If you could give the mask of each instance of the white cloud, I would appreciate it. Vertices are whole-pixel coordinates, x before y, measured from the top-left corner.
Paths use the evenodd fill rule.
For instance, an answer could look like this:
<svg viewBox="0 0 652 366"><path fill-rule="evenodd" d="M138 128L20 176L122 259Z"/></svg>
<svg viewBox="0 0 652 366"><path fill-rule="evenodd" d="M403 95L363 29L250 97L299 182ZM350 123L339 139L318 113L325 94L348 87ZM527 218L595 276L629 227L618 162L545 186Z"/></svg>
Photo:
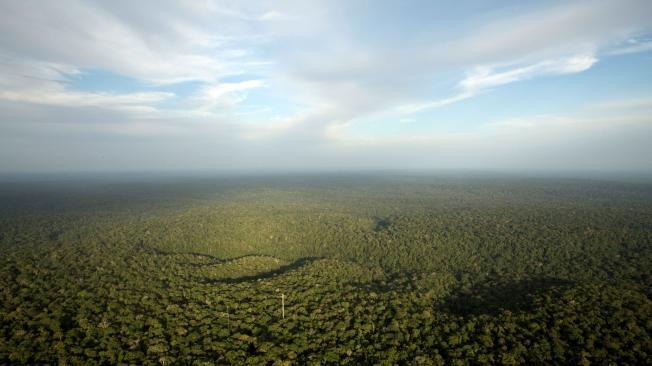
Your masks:
<svg viewBox="0 0 652 366"><path fill-rule="evenodd" d="M161 84L192 80L212 82L225 75L243 72L238 58L255 56L233 50L245 42L240 37L250 36L251 32L243 28L246 22L222 5L200 8L190 3L128 2L103 2L64 0L54 3L45 2L37 4L20 1L4 1L0 6L1 17L0 26L0 48L6 53L32 59L73 65L78 68L99 68L154 83Z"/></svg>
<svg viewBox="0 0 652 366"><path fill-rule="evenodd" d="M460 82L460 86L463 90L474 94L482 90L519 81L533 78L538 76L551 75L559 75L577 73L587 70L598 61L593 55L578 55L559 59L541 61L532 65L514 68L509 70L496 72L493 69L484 67L477 68L471 72L465 79Z"/></svg>
<svg viewBox="0 0 652 366"><path fill-rule="evenodd" d="M469 72L465 78L458 85L459 93L451 97L417 105L410 105L401 107L400 110L405 113L413 113L432 108L437 108L452 104L472 97L483 91L507 84L542 76L553 75L559 75L577 73L585 71L592 67L598 60L592 55L582 54L568 57L550 60L541 61L531 65L517 67L501 71L497 71L491 67L478 67Z"/></svg>
<svg viewBox="0 0 652 366"><path fill-rule="evenodd" d="M591 51L619 40L625 39L638 30L650 28L649 18L652 14L652 3L645 0L596 0L589 1L563 2L559 5L531 11L485 23L474 28L472 33L449 45L456 62L480 62L484 64L491 64L508 62L515 60L534 62L582 52Z"/></svg>
<svg viewBox="0 0 652 366"><path fill-rule="evenodd" d="M173 92L137 92L120 94L105 92L71 91L66 88L69 76L78 75L81 71L70 65L42 62L20 62L6 58L0 66L0 99L13 102L74 108L97 107L126 111L139 114L155 112L154 104L162 102L175 96Z"/></svg>
<svg viewBox="0 0 652 366"><path fill-rule="evenodd" d="M219 110L226 110L244 100L246 91L262 86L262 80L248 81L240 83L220 83L220 79L230 75L241 75L248 72L261 72L274 63L258 56L253 45L267 41L250 27L250 23L259 21L245 11L216 1L202 3L168 2L104 2L64 0L55 4L32 4L12 0L0 3L0 99L58 107L98 107L132 113L124 119L165 117L169 114L193 118L209 116ZM99 90L94 92L80 91L70 87L69 78L86 70L98 69L137 79L155 86L192 80L203 83L201 89L189 97L166 92L153 92L146 90L128 93L117 93ZM176 96L174 107L179 106L184 108L160 113L158 104Z"/></svg>
<svg viewBox="0 0 652 366"><path fill-rule="evenodd" d="M181 166L189 160L209 166L262 162L272 165L282 163L311 165L312 159L325 165L373 163L402 166L398 159L423 159L424 163L477 161L462 151L488 135L423 136L379 141L376 148L367 141L346 141L346 128L365 117L404 107L413 111L450 105L500 86L544 76L578 73L591 68L596 58L648 49L643 40L623 45L624 41L651 29L652 2L645 0L606 0L563 2L551 7L540 3L524 4L489 13L475 13L438 28L437 22L411 17L402 18L416 24L388 23L374 17L383 11L391 13L384 20L398 18L385 3L374 4L373 11L342 1L283 1L272 4L249 2L86 1L68 0L38 3L10 0L0 2L0 133L7 146L21 147L19 142L7 143L13 137L38 145L46 134L56 134L51 150L62 149L88 136L113 142L116 162L130 162L127 151L121 151L121 131L130 136L166 136L167 140L152 140L152 162L161 160L156 152ZM187 80L201 81L201 88L188 97L158 92L124 93L74 91L66 82L66 76L88 69L106 70L153 84L167 84ZM300 108L298 112L273 118L242 122L243 111L237 108L252 90L263 87ZM433 84L443 85L454 73L470 71L452 90L449 98L433 101ZM539 122L527 117L503 123L503 129L531 127ZM434 2L416 8L419 13L436 15L447 4ZM175 109L162 112L156 105L172 99ZM222 83L231 74L256 80ZM480 153L492 154L489 143L481 143ZM399 117L394 119L406 129L415 127ZM563 124L572 120L561 120L556 132L564 136ZM514 137L513 149L527 146ZM74 120L84 120L84 126L70 126ZM174 137L184 142L169 148ZM615 132L624 139L628 132L623 129ZM519 138L536 140L536 136L523 134ZM637 131L647 131L642 124L635 124ZM509 145L502 157L509 161ZM466 161L454 154L467 155ZM439 156L438 160L422 157Z"/></svg>
<svg viewBox="0 0 652 366"><path fill-rule="evenodd" d="M103 93L81 92L67 92L59 90L35 89L33 90L23 90L19 92L13 91L0 91L0 99L17 102L23 102L37 104L72 107L88 107L88 106L119 109L141 112L152 112L157 111L148 104L161 102L174 96L174 93L160 92L115 94Z"/></svg>
<svg viewBox="0 0 652 366"><path fill-rule="evenodd" d="M399 113L410 114L420 112L424 110L430 109L439 108L467 99L475 95L475 93L464 91L453 96L425 103L405 105L398 108Z"/></svg>
<svg viewBox="0 0 652 366"><path fill-rule="evenodd" d="M261 80L248 80L239 82L210 84L203 86L196 94L188 99L187 104L191 108L190 113L209 115L213 113L230 109L246 99L244 92L250 90L264 87L265 83Z"/></svg>
<svg viewBox="0 0 652 366"><path fill-rule="evenodd" d="M297 91L306 104L338 106L342 111L351 112L351 119L361 119L367 114L397 111L410 113L428 108L437 108L467 99L481 92L509 83L541 76L578 73L591 67L602 49L650 28L649 18L652 14L652 2L641 0L618 1L614 0L564 2L554 6L523 5L524 11L507 10L462 20L445 38L436 30L427 34L428 25L421 25L419 35L403 34L398 44L391 41L376 43L365 37L358 39L347 22L348 18L337 12L322 11L314 27L310 26L310 17L303 20L309 25L302 27L301 40L309 39L311 46L307 50L281 53L276 55L282 74L274 77ZM470 74L449 97L432 101L433 78L460 70L483 71L487 74ZM288 37L290 42L298 37Z"/></svg>

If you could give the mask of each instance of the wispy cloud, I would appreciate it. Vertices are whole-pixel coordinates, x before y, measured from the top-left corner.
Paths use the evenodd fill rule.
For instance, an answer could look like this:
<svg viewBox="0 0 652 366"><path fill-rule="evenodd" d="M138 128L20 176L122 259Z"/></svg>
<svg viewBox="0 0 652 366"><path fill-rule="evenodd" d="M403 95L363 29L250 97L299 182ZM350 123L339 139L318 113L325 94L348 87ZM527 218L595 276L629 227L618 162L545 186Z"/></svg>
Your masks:
<svg viewBox="0 0 652 366"><path fill-rule="evenodd" d="M445 2L365 4L334 0L264 2L215 0L195 2L140 0L31 2L9 0L0 2L0 155L16 149L33 155L20 144L50 144L51 151L63 150L86 138L105 139L107 151L115 151L114 167L128 159L122 146L128 136L151 137L151 156L163 155L185 167L176 155L208 167L242 164L278 164L283 158L296 164L351 162L401 165L391 155L415 160L438 151L450 153L451 161L475 140L488 137L474 130L475 136L442 135L422 127L454 117L443 106L464 102L507 85L547 77L558 77L560 84L574 83L569 75L588 71L600 60L606 67L596 68L584 79L599 78L599 72L647 73L641 70L609 70L607 62L619 55L642 53L650 49L652 2L645 0L606 0L563 2L529 2L507 1L491 7L470 2L460 7ZM95 72L137 82L113 90L111 80L99 80L91 89L69 81L76 75ZM616 102L618 92L605 87L604 95L631 114L647 102ZM515 128L535 125L540 121L528 115L505 119ZM367 140L346 134L367 120L388 115L387 124L367 124L356 133ZM491 116L468 117L468 121L488 127ZM501 101L507 106L520 97L514 95ZM445 140L460 145L438 149ZM393 131L411 133L390 139ZM559 119L559 126L572 123L571 119ZM367 157L356 149L369 146ZM138 155L140 147L134 143L132 155ZM614 135L627 136L628 131L620 130ZM83 119L83 125L66 123ZM555 132L562 136L565 130L560 127ZM414 114L430 108L432 113ZM633 93L648 90L640 86Z"/></svg>
<svg viewBox="0 0 652 366"><path fill-rule="evenodd" d="M463 80L461 81L460 86L467 91L474 92L540 76L549 75L559 75L575 73L586 71L598 61L593 55L578 55L559 59L541 61L532 65L514 68L509 70L496 72L490 68L485 68L481 67L474 70Z"/></svg>
<svg viewBox="0 0 652 366"><path fill-rule="evenodd" d="M206 3L204 7L197 4L172 2L165 5L143 1L136 5L119 1L107 3L88 1L63 0L56 4L44 3L36 5L18 1L5 1L0 6L3 15L0 24L0 49L6 53L49 62L56 62L73 65L79 68L101 68L156 84L166 84L192 80L213 82L226 75L242 73L241 61L254 61L255 56L242 51L242 46L253 33L239 30L249 21L237 11L230 9L222 4ZM156 16L147 16L153 5L156 9Z"/></svg>
<svg viewBox="0 0 652 366"><path fill-rule="evenodd" d="M616 47L608 51L607 50L607 54L613 56L631 54L652 51L652 41L648 40L629 39L625 44Z"/></svg>
<svg viewBox="0 0 652 366"><path fill-rule="evenodd" d="M482 92L499 86L543 76L571 74L585 71L592 67L598 60L592 55L581 54L569 57L541 61L531 65L521 66L496 72L496 68L488 67L478 67L469 72L465 78L458 85L459 93L453 96L427 103L402 107L401 110L407 113L415 113L426 109L442 107L448 105L470 98Z"/></svg>
<svg viewBox="0 0 652 366"><path fill-rule="evenodd" d="M191 113L197 113L207 115L221 110L230 109L246 99L245 91L264 87L265 83L261 80L249 80L245 81L229 83L220 83L205 85L193 96L186 101Z"/></svg>
<svg viewBox="0 0 652 366"><path fill-rule="evenodd" d="M175 96L173 93L163 92L113 94L105 93L77 92L70 92L57 90L53 90L33 89L35 90L23 90L19 92L11 91L0 91L0 99L16 102L23 102L35 104L74 107L97 107L119 109L140 112L153 112L157 110L149 105L160 102Z"/></svg>
<svg viewBox="0 0 652 366"><path fill-rule="evenodd" d="M154 105L174 97L175 93L167 92L140 92L120 93L104 92L74 91L66 89L70 77L83 73L78 69L69 65L44 62L19 62L15 60L6 59L0 66L0 99L12 102L73 108L95 107L120 110L139 114L155 112Z"/></svg>

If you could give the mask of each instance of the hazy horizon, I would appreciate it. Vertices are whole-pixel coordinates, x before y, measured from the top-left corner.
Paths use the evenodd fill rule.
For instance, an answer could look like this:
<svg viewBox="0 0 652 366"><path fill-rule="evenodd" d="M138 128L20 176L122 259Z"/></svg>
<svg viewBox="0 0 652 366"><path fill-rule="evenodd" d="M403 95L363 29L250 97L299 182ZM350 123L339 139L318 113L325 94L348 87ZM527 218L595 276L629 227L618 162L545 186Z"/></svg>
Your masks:
<svg viewBox="0 0 652 366"><path fill-rule="evenodd" d="M0 2L0 176L37 173L62 174L85 172L89 174L140 173L259 174L402 171L433 172L450 171L578 175L652 175L652 2L641 0L502 2L465 1L451 4L424 1L406 2L284 1L268 2L90 1L28 2L11 0Z"/></svg>
<svg viewBox="0 0 652 366"><path fill-rule="evenodd" d="M103 171L54 171L0 172L0 190L5 189L14 184L27 184L31 186L69 184L79 188L86 184L94 185L144 183L152 185L174 183L210 182L214 183L234 181L251 182L268 179L286 181L298 181L307 179L316 183L342 179L394 179L429 178L433 179L433 184L453 179L470 182L495 179L502 181L519 180L535 182L553 182L596 181L631 184L652 184L652 172L638 171L576 170L489 170L467 169L374 169L306 170L270 170L250 169L247 170L160 170L127 171L123 170Z"/></svg>

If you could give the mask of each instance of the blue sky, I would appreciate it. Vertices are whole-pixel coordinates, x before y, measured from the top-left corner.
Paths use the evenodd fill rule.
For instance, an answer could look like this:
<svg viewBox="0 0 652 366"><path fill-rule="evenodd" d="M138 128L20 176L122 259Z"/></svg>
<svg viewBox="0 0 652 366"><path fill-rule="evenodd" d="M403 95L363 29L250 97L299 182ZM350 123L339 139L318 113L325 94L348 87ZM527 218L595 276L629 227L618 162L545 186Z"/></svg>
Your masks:
<svg viewBox="0 0 652 366"><path fill-rule="evenodd" d="M301 170L423 168L652 171L652 20L652 3L643 0L455 2L411 1L196 1L60 1L56 2L7 0L0 3L0 171L273 170Z"/></svg>

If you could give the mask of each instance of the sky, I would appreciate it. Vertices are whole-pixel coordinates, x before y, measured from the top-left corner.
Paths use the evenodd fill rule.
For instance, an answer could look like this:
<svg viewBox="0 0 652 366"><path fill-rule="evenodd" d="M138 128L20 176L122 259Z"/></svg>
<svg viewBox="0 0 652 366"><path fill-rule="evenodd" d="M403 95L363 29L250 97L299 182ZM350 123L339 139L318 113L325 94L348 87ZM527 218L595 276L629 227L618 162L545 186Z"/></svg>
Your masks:
<svg viewBox="0 0 652 366"><path fill-rule="evenodd" d="M652 171L652 0L536 1L297 1L148 1L0 0L0 172L19 172L227 170L270 171L409 169L553 170L572 171Z"/></svg>

